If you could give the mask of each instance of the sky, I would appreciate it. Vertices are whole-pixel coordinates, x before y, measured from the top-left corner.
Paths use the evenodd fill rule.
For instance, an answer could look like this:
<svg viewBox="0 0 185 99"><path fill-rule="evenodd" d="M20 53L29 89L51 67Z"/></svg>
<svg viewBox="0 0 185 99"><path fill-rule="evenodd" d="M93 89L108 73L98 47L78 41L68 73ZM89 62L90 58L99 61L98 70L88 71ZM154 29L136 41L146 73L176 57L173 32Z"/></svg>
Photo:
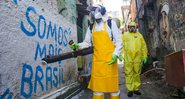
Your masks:
<svg viewBox="0 0 185 99"><path fill-rule="evenodd" d="M129 4L130 2L130 0L103 0L103 5L105 6L107 11L121 11L121 6L127 4L125 3ZM123 1L124 1L124 2L123 3ZM128 2L125 2L126 1Z"/></svg>

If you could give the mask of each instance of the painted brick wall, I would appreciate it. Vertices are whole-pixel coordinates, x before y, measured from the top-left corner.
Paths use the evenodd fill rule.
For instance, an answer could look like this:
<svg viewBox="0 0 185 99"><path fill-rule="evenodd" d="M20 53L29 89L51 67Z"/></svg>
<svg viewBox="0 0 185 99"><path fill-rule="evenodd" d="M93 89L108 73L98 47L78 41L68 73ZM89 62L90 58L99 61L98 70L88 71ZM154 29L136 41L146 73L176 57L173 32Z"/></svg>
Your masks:
<svg viewBox="0 0 185 99"><path fill-rule="evenodd" d="M72 22L67 19L60 14L59 13L57 4L57 0L0 0L0 99L9 99L13 98L17 99L24 98L37 98L50 93L60 88L62 88L76 81L77 76L77 72L76 59L70 59L50 64L44 65L41 62L41 58L45 57L45 55L57 55L57 54L71 51L68 45L68 41L72 39L75 41L77 40L77 35L76 24L74 20ZM74 9L73 14L75 18L74 13L76 9ZM69 0L65 2L70 2Z"/></svg>

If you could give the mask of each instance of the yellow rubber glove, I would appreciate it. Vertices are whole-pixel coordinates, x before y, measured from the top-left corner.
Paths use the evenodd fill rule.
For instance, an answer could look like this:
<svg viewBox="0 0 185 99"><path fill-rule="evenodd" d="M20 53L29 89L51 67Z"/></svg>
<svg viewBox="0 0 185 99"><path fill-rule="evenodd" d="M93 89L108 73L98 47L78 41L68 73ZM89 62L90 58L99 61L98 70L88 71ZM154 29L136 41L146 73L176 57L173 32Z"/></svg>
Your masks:
<svg viewBox="0 0 185 99"><path fill-rule="evenodd" d="M111 61L108 62L108 65L114 64L117 60L117 55L113 54L112 57Z"/></svg>
<svg viewBox="0 0 185 99"><path fill-rule="evenodd" d="M78 43L74 43L71 45L69 45L72 50L76 50L79 46L79 44Z"/></svg>

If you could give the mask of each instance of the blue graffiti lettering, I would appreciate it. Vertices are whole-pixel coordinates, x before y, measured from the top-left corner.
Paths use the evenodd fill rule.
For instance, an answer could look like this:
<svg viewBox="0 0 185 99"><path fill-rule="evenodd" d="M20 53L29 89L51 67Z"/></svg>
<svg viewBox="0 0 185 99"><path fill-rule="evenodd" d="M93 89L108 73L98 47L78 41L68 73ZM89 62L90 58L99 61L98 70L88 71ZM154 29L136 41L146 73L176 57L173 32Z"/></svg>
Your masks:
<svg viewBox="0 0 185 99"><path fill-rule="evenodd" d="M62 50L60 47L58 50L58 55L61 54Z"/></svg>
<svg viewBox="0 0 185 99"><path fill-rule="evenodd" d="M7 99L13 99L12 93L11 95L9 95Z"/></svg>
<svg viewBox="0 0 185 99"><path fill-rule="evenodd" d="M34 36L36 33L36 28L34 24L30 19L29 14L31 10L35 15L36 13L36 12L35 8L30 6L30 7L27 8L26 14L26 18L31 27L32 27L33 31L29 31L24 27L23 22L24 21L21 21L20 26L21 26L21 30L28 36Z"/></svg>
<svg viewBox="0 0 185 99"><path fill-rule="evenodd" d="M40 58L46 57L46 53L48 52L50 56L57 55L61 54L62 50L62 48L58 48L57 45L57 43L54 44L56 45L51 44L50 43L48 48L45 43L41 48L41 46L38 42L37 45L34 59L35 61L39 58L37 57L40 56Z"/></svg>
<svg viewBox="0 0 185 99"><path fill-rule="evenodd" d="M17 0L13 0L13 3L17 5L18 5L18 4Z"/></svg>
<svg viewBox="0 0 185 99"><path fill-rule="evenodd" d="M58 55L61 54L62 50L60 47L58 50ZM61 60L59 62L58 60L59 67L62 62L62 60Z"/></svg>
<svg viewBox="0 0 185 99"><path fill-rule="evenodd" d="M23 32L25 34L30 37L31 36L35 36L38 30L38 35L39 39L44 39L46 36L46 39L53 38L54 38L56 43L58 43L58 45L62 45L67 46L68 42L67 36L71 35L71 29L69 28L65 29L64 30L61 26L57 27L56 23L53 23L53 26L51 21L47 21L49 22L49 26L48 27L46 26L47 20L43 17L45 16L39 15L37 26L36 28L36 25L32 21L29 15L31 12L35 14L37 14L37 13L34 7L30 6L29 6L26 11L26 18L29 25L31 26L32 30L26 29L25 25L24 24L22 20L20 24L21 29ZM42 32L40 31L42 30ZM41 24L42 23L44 24ZM42 29L41 28L42 26Z"/></svg>
<svg viewBox="0 0 185 99"><path fill-rule="evenodd" d="M63 67L58 68L56 67L52 68L51 66L47 66L44 70L44 71L43 71L42 67L38 65L37 67L36 65L36 70L35 74L34 74L32 66L28 64L23 64L23 66L22 71L23 71L22 75L21 88L20 92L22 96L26 98L30 98L33 92L35 93L39 92L36 90L38 90L38 86L40 86L42 93L44 90L48 90L52 88L53 86L56 87L59 85L64 83L64 79L63 74L64 72ZM46 79L45 83L45 87L44 85L43 82L44 84L44 79ZM5 95L6 95L10 92L6 92ZM34 82L33 83L32 82L34 78ZM35 75L35 77L32 76ZM32 85L33 84L34 84L34 86ZM45 75L44 73L45 72ZM28 74L30 75L27 75ZM26 87L27 86L29 87Z"/></svg>
<svg viewBox="0 0 185 99"><path fill-rule="evenodd" d="M51 37L55 36L53 37L55 37L55 41L57 41L57 35L56 24L54 24L54 28L52 28L52 25L50 20L49 25L47 35L47 40L49 37L50 32L51 33Z"/></svg>
<svg viewBox="0 0 185 99"><path fill-rule="evenodd" d="M46 45L45 43L43 47L42 48L42 50L39 43L37 43L36 51L34 59L37 60L37 57L40 52L40 58L44 57L43 56L43 54L45 58L46 56Z"/></svg>
<svg viewBox="0 0 185 99"><path fill-rule="evenodd" d="M39 16L38 27L38 35L40 39L43 39L45 35L46 27L46 23L45 18L41 15ZM42 35L41 36L40 29L40 23L42 19L44 23L44 27Z"/></svg>
<svg viewBox="0 0 185 99"><path fill-rule="evenodd" d="M67 46L68 42L67 44L68 41L66 35L68 32L66 29L64 32L64 46Z"/></svg>
<svg viewBox="0 0 185 99"><path fill-rule="evenodd" d="M59 27L58 34L58 44L61 45L62 45L63 39L63 31L62 27ZM62 36L61 37L61 35L62 35ZM61 39L60 40L60 38L61 38Z"/></svg>
<svg viewBox="0 0 185 99"><path fill-rule="evenodd" d="M56 87L58 86L58 77L56 73L57 73L58 69L55 67L53 70L53 75L55 80L53 80L53 84L55 88Z"/></svg>
<svg viewBox="0 0 185 99"><path fill-rule="evenodd" d="M35 80L34 87L34 91L36 94L37 86L37 82L38 82L42 90L43 91L44 91L44 87L42 81L44 77L42 68L40 67L42 66L38 66L36 67ZM41 76L39 78L39 71L40 73Z"/></svg>
<svg viewBox="0 0 185 99"><path fill-rule="evenodd" d="M48 90L48 85L49 87L48 83L50 82L50 86L52 90L52 68L51 67L47 67L46 70L46 90Z"/></svg>
<svg viewBox="0 0 185 99"><path fill-rule="evenodd" d="M49 55L52 56L54 55L54 46L51 44L49 44Z"/></svg>
<svg viewBox="0 0 185 99"><path fill-rule="evenodd" d="M33 71L31 66L26 64L23 64L23 66L22 71L23 71L22 75L21 88L21 93L20 91L21 95L22 95L27 98L29 98L31 96L33 89L32 82L31 82L33 74ZM25 91L25 83L27 83L28 89L29 89L27 93ZM30 74L30 76L26 77L27 72L26 74L27 70Z"/></svg>
<svg viewBox="0 0 185 99"><path fill-rule="evenodd" d="M12 0L12 2L16 5L18 5L18 1L23 1L21 0Z"/></svg>
<svg viewBox="0 0 185 99"><path fill-rule="evenodd" d="M1 95L0 98L1 99L6 99L6 96L8 96L7 99L12 99L12 94L10 94L10 89L9 88L4 92L5 93Z"/></svg>
<svg viewBox="0 0 185 99"><path fill-rule="evenodd" d="M63 68L60 68L59 71L59 76L60 74L59 79L59 84L64 83L65 83L63 75Z"/></svg>
<svg viewBox="0 0 185 99"><path fill-rule="evenodd" d="M68 44L68 38L71 34L71 28L64 28L61 26L57 26L57 24L50 21L47 21L43 15L37 15L39 16L34 22L30 16L30 15L34 15L38 14L33 6L29 6L26 11L25 16L27 24L32 28L30 30L24 21L22 20L20 23L20 27L23 33L24 34L29 37L38 36L39 39L44 41L48 39L53 39L54 42L46 43L41 43L38 41L36 46L34 59L36 62L40 58L46 57L46 54L48 54L52 56L55 55L60 55L63 50L61 45L65 46L65 48ZM47 66L45 69L42 69L42 66L38 65L35 69L33 69L31 65L24 63L22 69L22 73L21 88L20 93L23 97L28 98L30 98L33 92L36 93L37 93L39 88L42 92L54 88L52 87L57 87L66 82L64 80L64 76L63 71L64 73L64 68L61 66L62 62L63 61L59 61L58 63L58 67ZM14 0L15 2L16 4L18 0ZM36 22L38 23L36 25L35 21ZM32 71L35 70L35 71L36 72ZM10 94L9 97L11 97ZM48 26L46 25L49 24Z"/></svg>
<svg viewBox="0 0 185 99"><path fill-rule="evenodd" d="M58 55L58 50L57 43L55 43L55 55Z"/></svg>

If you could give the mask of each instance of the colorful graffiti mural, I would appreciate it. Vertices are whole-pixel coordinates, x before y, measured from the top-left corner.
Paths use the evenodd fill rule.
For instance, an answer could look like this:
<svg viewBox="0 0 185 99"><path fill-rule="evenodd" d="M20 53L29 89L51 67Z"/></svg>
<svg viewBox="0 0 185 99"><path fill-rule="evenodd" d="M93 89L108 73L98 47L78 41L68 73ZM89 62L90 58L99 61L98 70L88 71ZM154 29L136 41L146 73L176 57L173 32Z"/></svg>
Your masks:
<svg viewBox="0 0 185 99"><path fill-rule="evenodd" d="M170 36L169 27L169 22L168 18L169 12L169 6L168 2L164 2L162 5L162 10L161 8L160 14L161 16L159 21L160 25L160 36L162 40L162 44L165 46L168 41L169 43L169 39L171 35Z"/></svg>
<svg viewBox="0 0 185 99"><path fill-rule="evenodd" d="M172 2L172 6L176 6L177 7L172 7L172 12L176 12L170 17L173 18L174 23L172 24L174 25L173 29L176 30L181 30L185 24L185 16L184 18L185 14L185 3L183 1L179 1L169 0Z"/></svg>
<svg viewBox="0 0 185 99"><path fill-rule="evenodd" d="M185 48L184 46L185 46L183 42L185 41L185 2L182 0L176 1L178 0L169 0L170 3L171 1L171 16L169 17L171 24L171 31L173 35L173 39L174 49L177 50L182 50L180 49Z"/></svg>

